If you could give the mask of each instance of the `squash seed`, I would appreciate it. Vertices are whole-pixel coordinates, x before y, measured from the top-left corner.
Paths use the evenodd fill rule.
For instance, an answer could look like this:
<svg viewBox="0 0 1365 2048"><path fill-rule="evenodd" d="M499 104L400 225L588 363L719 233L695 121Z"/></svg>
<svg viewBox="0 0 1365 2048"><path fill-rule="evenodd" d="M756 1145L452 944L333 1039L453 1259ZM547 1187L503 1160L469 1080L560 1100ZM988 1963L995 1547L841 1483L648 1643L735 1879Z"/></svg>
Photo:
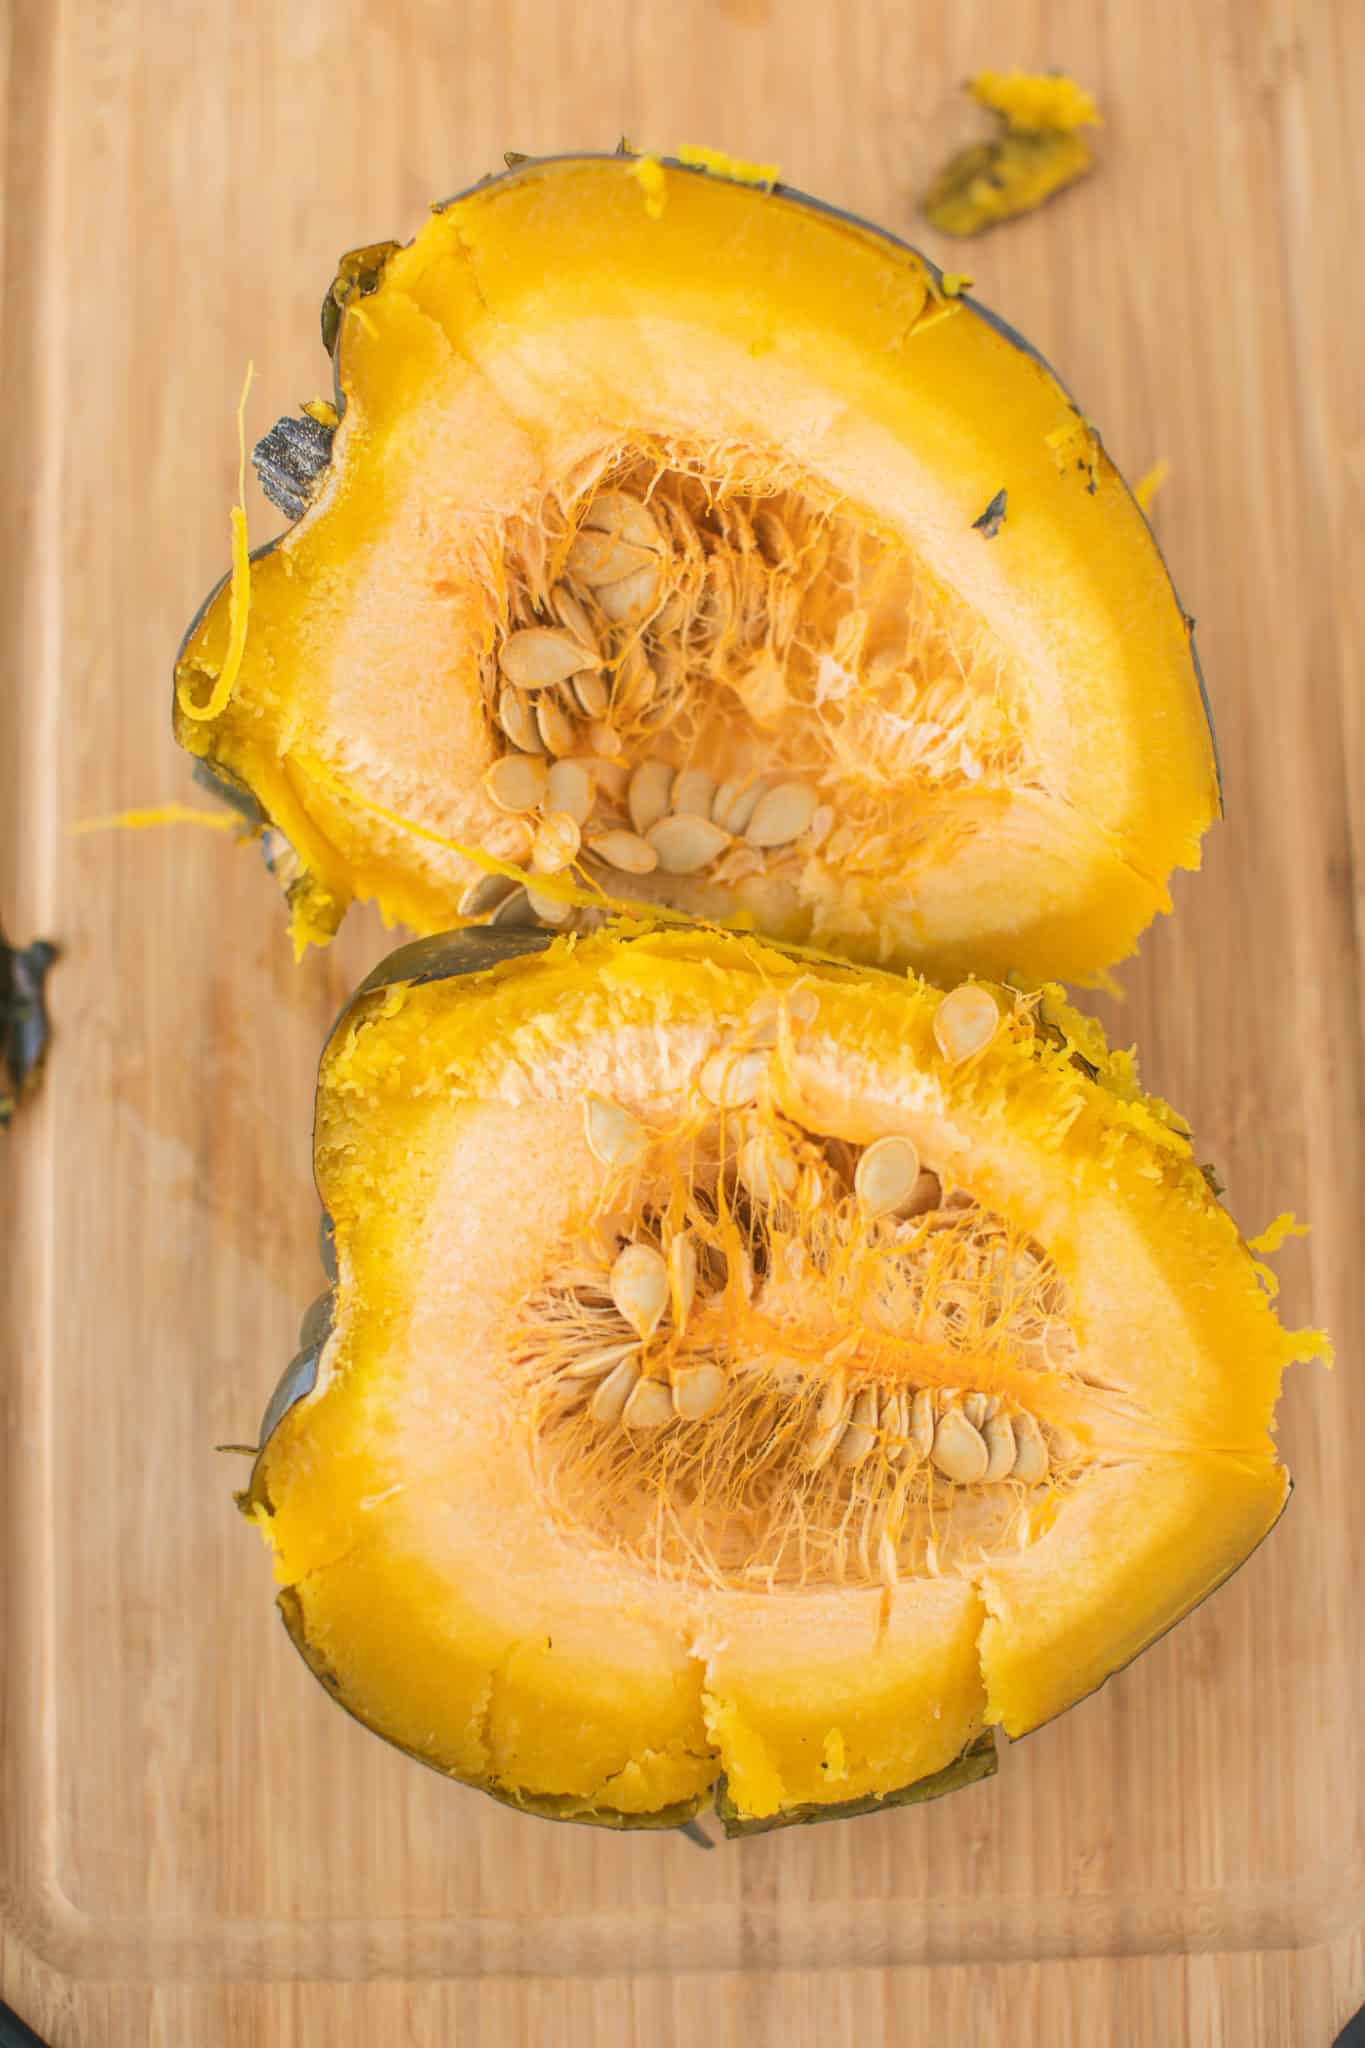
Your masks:
<svg viewBox="0 0 1365 2048"><path fill-rule="evenodd" d="M989 1408L988 1396L979 1391L971 1391L965 1397L962 1404L963 1413L978 1431L982 1430Z"/></svg>
<svg viewBox="0 0 1365 2048"><path fill-rule="evenodd" d="M511 812L535 811L544 796L547 778L546 763L538 756L521 754L504 756L492 764L483 777L483 786L491 801L501 809Z"/></svg>
<svg viewBox="0 0 1365 2048"><path fill-rule="evenodd" d="M938 1176L930 1170L922 1168L910 1195L898 1210L898 1217L902 1220L907 1220L937 1209L941 1198L941 1189Z"/></svg>
<svg viewBox="0 0 1365 2048"><path fill-rule="evenodd" d="M619 581L644 568L656 566L656 557L653 551L623 539L610 532L585 528L576 535L567 553L566 568L573 577L590 588Z"/></svg>
<svg viewBox="0 0 1365 2048"><path fill-rule="evenodd" d="M651 757L639 763L631 777L628 790L627 805L635 832L642 836L658 821L668 814L675 771L664 761Z"/></svg>
<svg viewBox="0 0 1365 2048"><path fill-rule="evenodd" d="M663 537L654 515L640 499L620 490L608 489L597 494L583 515L582 527L614 534L633 545L658 550Z"/></svg>
<svg viewBox="0 0 1365 2048"><path fill-rule="evenodd" d="M881 1403L880 1424L886 1443L886 1453L889 1463L901 1463L914 1453L915 1462L919 1462L919 1455L910 1438L909 1429L910 1397L905 1389L896 1389L885 1395Z"/></svg>
<svg viewBox="0 0 1365 2048"><path fill-rule="evenodd" d="M760 1082L768 1065L768 1054L762 1050L735 1053L722 1050L710 1054L702 1064L698 1077L698 1085L705 1100L718 1109L733 1110L755 1102Z"/></svg>
<svg viewBox="0 0 1365 2048"><path fill-rule="evenodd" d="M667 874L695 874L716 859L729 843L728 835L710 820L693 814L662 817L645 833L658 856L660 866Z"/></svg>
<svg viewBox="0 0 1365 2048"><path fill-rule="evenodd" d="M550 811L543 817L536 834L532 849L532 864L540 873L557 873L570 866L578 856L581 845L581 831L576 819L565 811Z"/></svg>
<svg viewBox="0 0 1365 2048"><path fill-rule="evenodd" d="M618 1422L640 1376L640 1370L635 1356L626 1356L599 1384L589 1405L588 1413L594 1422L609 1425Z"/></svg>
<svg viewBox="0 0 1365 2048"><path fill-rule="evenodd" d="M831 1376L822 1394L815 1418L816 1433L807 1446L806 1458L809 1465L817 1470L825 1464L837 1449L847 1425L853 1399L847 1392L844 1374L839 1370Z"/></svg>
<svg viewBox="0 0 1365 2048"><path fill-rule="evenodd" d="M1000 1025L1000 1011L997 999L989 988L975 981L962 984L944 996L935 1013L933 1026L935 1039L944 1057L955 1064L980 1052L990 1043Z"/></svg>
<svg viewBox="0 0 1365 2048"><path fill-rule="evenodd" d="M603 1379L624 1360L638 1353L638 1345L632 1341L602 1347L580 1356L562 1371L561 1378L574 1381Z"/></svg>
<svg viewBox="0 0 1365 2048"><path fill-rule="evenodd" d="M871 1217L898 1214L902 1204L911 1196L919 1175L918 1153L912 1142L903 1136L893 1135L878 1140L866 1148L859 1159L854 1176L854 1190L865 1212Z"/></svg>
<svg viewBox="0 0 1365 2048"><path fill-rule="evenodd" d="M582 711L591 719L603 719L609 707L609 691L600 674L594 669L585 669L576 673L571 680L573 692Z"/></svg>
<svg viewBox="0 0 1365 2048"><path fill-rule="evenodd" d="M1008 1417L998 1414L986 1418L983 1433L988 1455L988 1462L984 1477L985 1482L992 1483L1006 1479L1014 1469L1016 1452L1014 1429Z"/></svg>
<svg viewBox="0 0 1365 2048"><path fill-rule="evenodd" d="M680 772L673 783L670 808L676 814L694 814L705 818L711 815L715 786L713 779L705 771L693 769Z"/></svg>
<svg viewBox="0 0 1365 2048"><path fill-rule="evenodd" d="M650 842L623 828L589 836L587 843L590 851L609 865L623 872L639 875L651 873L658 866L658 855Z"/></svg>
<svg viewBox="0 0 1365 2048"><path fill-rule="evenodd" d="M554 927L562 926L570 921L574 913L574 906L528 887L526 893L529 906L539 920Z"/></svg>
<svg viewBox="0 0 1365 2048"><path fill-rule="evenodd" d="M761 796L744 829L744 836L754 846L774 848L791 843L808 829L817 806L817 794L810 786L799 782L787 782L774 787Z"/></svg>
<svg viewBox="0 0 1365 2048"><path fill-rule="evenodd" d="M671 1242L667 1260L673 1321L679 1337L684 1332L695 1297L698 1277L698 1259L695 1241L690 1231L684 1230L676 1235Z"/></svg>
<svg viewBox="0 0 1365 2048"><path fill-rule="evenodd" d="M516 747L527 753L542 753L543 748L531 703L517 690L509 684L503 686L499 693L497 711L497 720L503 731Z"/></svg>
<svg viewBox="0 0 1365 2048"><path fill-rule="evenodd" d="M1042 1480L1047 1474L1049 1463L1046 1445L1036 1422L1032 1416L1026 1412L1013 1417L1013 1432L1015 1443L1015 1453L1011 1476L1022 1484L1033 1484Z"/></svg>
<svg viewBox="0 0 1365 2048"><path fill-rule="evenodd" d="M753 1200L767 1207L780 1195L791 1197L795 1193L799 1178L798 1164L782 1146L761 1132L747 1139L740 1149L737 1159L737 1170L740 1181Z"/></svg>
<svg viewBox="0 0 1365 2048"><path fill-rule="evenodd" d="M878 1417L878 1396L876 1388L870 1386L862 1389L854 1400L849 1424L838 1444L834 1455L837 1463L848 1468L855 1468L865 1460L875 1446Z"/></svg>
<svg viewBox="0 0 1365 2048"><path fill-rule="evenodd" d="M591 650L591 662L580 663L580 668L595 665L600 655L596 633L583 604L562 584L556 586L551 596L551 605L561 623L585 650Z"/></svg>
<svg viewBox="0 0 1365 2048"><path fill-rule="evenodd" d="M519 889L519 885L513 878L500 874L493 873L482 875L466 889L459 901L458 909L461 916L472 917L482 916L494 911Z"/></svg>
<svg viewBox="0 0 1365 2048"><path fill-rule="evenodd" d="M506 678L520 690L539 690L564 682L595 659L596 651L590 642L585 648L572 634L552 629L534 627L520 630L509 635L499 651L499 667Z"/></svg>
<svg viewBox="0 0 1365 2048"><path fill-rule="evenodd" d="M712 1414L724 1399L728 1385L727 1374L713 1363L675 1369L672 1374L672 1396L674 1408L680 1420L690 1421L701 1420Z"/></svg>
<svg viewBox="0 0 1365 2048"><path fill-rule="evenodd" d="M573 754L576 743L576 731L572 721L557 698L547 693L540 696L536 705L536 716L538 728L545 746L552 755L563 756Z"/></svg>
<svg viewBox="0 0 1365 2048"><path fill-rule="evenodd" d="M494 859L518 864L528 859L534 833L533 813L507 813L496 820L484 831L482 842L483 850Z"/></svg>
<svg viewBox="0 0 1365 2048"><path fill-rule="evenodd" d="M949 1407L941 1414L935 1431L931 1459L937 1469L956 1484L970 1484L983 1480L989 1460L985 1441L959 1408Z"/></svg>
<svg viewBox="0 0 1365 2048"><path fill-rule="evenodd" d="M593 773L582 761L571 758L558 758L548 770L544 805L547 811L566 814L581 826L585 823L592 808L595 795L595 779Z"/></svg>
<svg viewBox="0 0 1365 2048"><path fill-rule="evenodd" d="M621 1420L626 1429L639 1431L657 1429L674 1421L674 1407L670 1387L663 1381L651 1377L639 1379L626 1401Z"/></svg>
<svg viewBox="0 0 1365 2048"><path fill-rule="evenodd" d="M931 1389L921 1388L915 1392L911 1405L910 1424L910 1435L911 1441L921 1461L929 1458L932 1452L935 1434L935 1420L933 1395Z"/></svg>
<svg viewBox="0 0 1365 2048"><path fill-rule="evenodd" d="M618 759L623 751L623 743L620 734L610 722L605 720L595 720L588 728L589 747L594 755L610 760Z"/></svg>
<svg viewBox="0 0 1365 2048"><path fill-rule="evenodd" d="M583 764L593 778L596 791L600 795L604 794L614 803L624 805L631 773L625 761L604 758L591 754L583 759Z"/></svg>
<svg viewBox="0 0 1365 2048"><path fill-rule="evenodd" d="M713 801L711 814L714 821L733 835L738 836L744 833L767 789L766 783L761 779L748 782L728 781L721 784Z"/></svg>
<svg viewBox="0 0 1365 2048"><path fill-rule="evenodd" d="M647 1151L650 1136L645 1127L620 1105L591 1093L586 1099L584 1107L585 1132L589 1149L600 1164L615 1170L624 1170L638 1165Z"/></svg>
<svg viewBox="0 0 1365 2048"><path fill-rule="evenodd" d="M489 924L511 926L529 925L534 922L534 914L530 901L529 892L523 887L514 887L512 894L505 898L489 917Z"/></svg>
<svg viewBox="0 0 1365 2048"><path fill-rule="evenodd" d="M660 578L658 563L653 563L617 581L600 586L596 593L598 605L612 622L622 622L648 609L657 596Z"/></svg>
<svg viewBox="0 0 1365 2048"><path fill-rule="evenodd" d="M662 1255L652 1246L636 1243L627 1246L616 1258L610 1273L610 1296L620 1313L642 1339L648 1339L657 1327L668 1304L670 1290L668 1268Z"/></svg>

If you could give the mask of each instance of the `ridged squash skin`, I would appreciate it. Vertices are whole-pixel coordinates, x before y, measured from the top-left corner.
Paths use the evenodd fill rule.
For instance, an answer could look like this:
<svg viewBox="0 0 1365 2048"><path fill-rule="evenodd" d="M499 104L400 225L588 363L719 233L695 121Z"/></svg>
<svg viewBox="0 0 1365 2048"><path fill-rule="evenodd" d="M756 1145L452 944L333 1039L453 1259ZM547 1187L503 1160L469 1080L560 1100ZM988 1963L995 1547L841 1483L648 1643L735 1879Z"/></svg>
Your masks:
<svg viewBox="0 0 1365 2048"><path fill-rule="evenodd" d="M940 1044L942 992L929 984L716 932L632 924L574 940L539 933L461 932L404 946L363 984L332 1034L319 1075L315 1157L335 1280L270 1411L243 1508L269 1542L288 1630L329 1690L365 1723L430 1764L531 1812L619 1827L678 1825L712 1795L732 1831L867 1809L966 1783L993 1765L990 1730L1021 1735L1095 1688L1218 1585L1273 1525L1288 1492L1270 1433L1283 1367L1323 1347L1315 1332L1285 1332L1271 1310L1266 1277L1197 1165L1185 1125L1053 990L1017 997L996 989L1000 1026L978 1053L949 1058ZM665 1167L704 1059L731 1042L758 1000L777 1020L764 1045L763 1101L780 1116L854 1149L906 1132L940 1174L1052 1261L1078 1361L1056 1371L1012 1353L918 1351L920 1380L978 1385L1042 1418L1057 1460L1046 1484L1016 1489L982 1556L950 1545L953 1516L972 1512L972 1488L934 1491L941 1550L881 1583L862 1574L744 1590L653 1563L544 1484L542 1408L525 1400L517 1316L582 1220L620 1190L585 1138L585 1104L598 1090L651 1123ZM864 1317L854 1334L878 1367L886 1339Z"/></svg>
<svg viewBox="0 0 1365 2048"><path fill-rule="evenodd" d="M325 940L358 897L421 933L454 927L501 823L483 784L499 743L480 695L506 616L505 538L558 480L601 467L612 447L681 451L709 475L705 451L748 449L768 479L788 479L910 563L929 619L964 660L995 665L1029 766L963 783L907 783L891 821L917 816L924 838L859 863L811 848L766 892L721 879L671 884L595 873L586 900L663 901L711 920L744 919L773 936L953 978L968 971L1091 980L1133 947L1218 810L1217 768L1190 631L1148 527L1088 421L1035 351L896 238L797 193L674 162L618 156L529 160L437 209L411 243L356 252L327 298L339 419L329 463L298 522L213 594L189 631L176 668L175 732L181 744L256 801L288 848L285 865L296 943ZM583 904L582 876L537 880L542 899ZM891 708L896 733L920 715L908 701Z"/></svg>

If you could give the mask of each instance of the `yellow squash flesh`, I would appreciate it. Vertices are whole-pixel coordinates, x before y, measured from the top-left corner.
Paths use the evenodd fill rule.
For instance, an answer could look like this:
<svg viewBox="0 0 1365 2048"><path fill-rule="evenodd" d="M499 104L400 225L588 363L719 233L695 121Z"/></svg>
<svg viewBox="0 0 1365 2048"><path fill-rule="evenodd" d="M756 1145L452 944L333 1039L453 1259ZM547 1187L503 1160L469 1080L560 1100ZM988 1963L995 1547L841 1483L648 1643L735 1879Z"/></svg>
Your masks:
<svg viewBox="0 0 1365 2048"><path fill-rule="evenodd" d="M682 708L648 742L675 766L702 766L717 782L775 766L817 784L833 822L746 871L635 878L591 863L531 880L557 916L574 903L653 901L852 956L956 976L967 971L1093 978L1132 948L1218 809L1216 768L1187 621L1143 517L1074 402L1029 347L894 238L798 196L648 158L531 161L437 210L408 246L373 252L363 288L343 269L335 353L339 423L330 463L304 516L252 564L245 644L236 670L231 587L222 586L189 631L177 669L176 733L184 746L253 794L287 842L296 941L324 940L356 897L423 933L452 927L488 867L530 865L484 779L507 745L493 718L501 646L546 595L601 485L687 495L706 551L755 566L751 531L763 506L859 555L858 615L802 567L762 568L800 623L794 643L760 616L728 642L711 591L686 630L708 632L704 662L682 653ZM603 683L619 700L633 625L609 636ZM640 614L641 646L663 646L666 626Z"/></svg>
<svg viewBox="0 0 1365 2048"><path fill-rule="evenodd" d="M724 1778L723 1810L742 1824L884 1799L955 1765L991 1725L1022 1734L1098 1685L1224 1579L1274 1523L1288 1491L1270 1433L1282 1369L1321 1341L1277 1324L1259 1267L1197 1167L1181 1120L1138 1089L1131 1064L1058 1003L991 991L1000 1022L979 1052L946 1058L941 992L926 982L795 955L718 932L630 926L499 958L491 936L469 933L403 951L373 977L342 1019L322 1061L316 1123L317 1182L334 1230L339 1282L314 1381L269 1431L243 1505L270 1542L289 1629L336 1696L367 1724L440 1769L530 1809L622 1826L681 1820ZM733 1434L695 1422L696 1457L668 1467L682 1425L651 1436L586 1419L552 1321L527 1324L551 1277L566 1274L554 1313L610 1320L611 1305L582 1309L584 1243L677 1225L708 1173L722 1230L738 1183L724 1162L749 1128L796 1147L818 1180L894 1136L937 1176L932 1221L869 1221L853 1196L792 1197L794 1225L772 1207L750 1280L715 1266L649 1341L667 1374L707 1353L763 1391L773 1440L801 1414L756 1492ZM808 1404L837 1372L923 1386L951 1406L968 1386L1040 1421L1053 1461L1040 1483L961 1487L880 1447L863 1467L814 1469ZM921 1319L904 1335L878 1304L882 1262L956 1243L966 1217L988 1219L1030 1277L1046 1272L1041 1347L977 1299L952 1329ZM598 1102L649 1137L648 1168L604 1161L584 1106ZM751 1046L741 1108L711 1100ZM796 1500L805 1533L774 1546L770 1524Z"/></svg>

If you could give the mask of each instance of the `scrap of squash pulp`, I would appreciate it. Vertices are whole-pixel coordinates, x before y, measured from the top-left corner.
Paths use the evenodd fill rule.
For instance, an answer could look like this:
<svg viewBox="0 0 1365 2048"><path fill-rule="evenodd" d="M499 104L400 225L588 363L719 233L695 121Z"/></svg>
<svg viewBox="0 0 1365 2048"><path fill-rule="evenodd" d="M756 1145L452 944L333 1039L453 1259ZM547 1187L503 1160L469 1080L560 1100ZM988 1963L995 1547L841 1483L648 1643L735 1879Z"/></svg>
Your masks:
<svg viewBox="0 0 1365 2048"><path fill-rule="evenodd" d="M229 634L223 663L206 702L196 705L185 684L177 684L177 699L183 715L196 722L208 722L217 718L229 702L242 662L246 644L250 598L250 561L245 503L245 410L255 365L248 363L237 410L237 425L239 456L237 501L231 509L232 563L229 591Z"/></svg>
<svg viewBox="0 0 1365 2048"><path fill-rule="evenodd" d="M685 167L738 183L751 185L770 191L779 181L779 167L775 164L754 163L702 145L680 145L676 160ZM664 211L667 195L664 165L659 157L650 155L633 156L628 172L641 188L646 211L651 219L658 219Z"/></svg>
<svg viewBox="0 0 1365 2048"><path fill-rule="evenodd" d="M1091 168L1092 155L1079 130L1101 122L1093 96L1068 76L980 72L966 83L969 95L996 116L999 126L994 137L961 148L937 174L924 198L923 209L932 226L954 236L972 236L997 223L1033 210Z"/></svg>

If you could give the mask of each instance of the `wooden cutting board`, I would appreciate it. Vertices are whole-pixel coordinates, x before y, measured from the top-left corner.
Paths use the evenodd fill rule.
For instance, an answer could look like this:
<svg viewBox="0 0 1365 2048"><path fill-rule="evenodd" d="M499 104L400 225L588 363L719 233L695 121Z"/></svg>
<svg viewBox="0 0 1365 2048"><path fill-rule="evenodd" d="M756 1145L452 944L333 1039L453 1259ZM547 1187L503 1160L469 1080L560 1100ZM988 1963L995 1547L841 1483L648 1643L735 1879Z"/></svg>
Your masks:
<svg viewBox="0 0 1365 2048"><path fill-rule="evenodd" d="M55 1048L44 1088L0 1149L0 1990L52 2043L299 2048L367 2042L760 2043L1326 2043L1365 1994L1361 1736L1361 1230L1365 380L1361 376L1365 13L1356 0L957 0L634 0L237 0L15 0L5 11L3 692L0 696L0 910L14 935L58 938ZM234 1471L211 1447L249 1432L315 1281L308 1131L312 1067L327 1022L384 942L372 922L296 970L256 855L196 829L72 836L75 820L193 797L168 731L169 665L183 622L226 563L237 391L252 358L251 435L327 386L315 312L340 250L416 228L425 207L520 150L610 147L622 131L644 146L709 141L923 242L1053 359L1130 475L1170 459L1154 522L1198 629L1218 721L1229 813L1107 1015L1143 1047L1146 1079L1187 1108L1247 1230L1292 1205L1315 1230L1280 1260L1288 1318L1331 1326L1343 1364L1294 1376L1281 1435L1299 1490L1281 1531L1222 1594L1097 1698L1006 1756L998 1779L940 1807L714 1851L539 1827L419 1772L331 1712L273 1625L262 1561L230 1511ZM1071 68L1105 108L1096 175L1041 214L964 248L922 232L914 196L940 158L979 126L957 87L977 67Z"/></svg>

